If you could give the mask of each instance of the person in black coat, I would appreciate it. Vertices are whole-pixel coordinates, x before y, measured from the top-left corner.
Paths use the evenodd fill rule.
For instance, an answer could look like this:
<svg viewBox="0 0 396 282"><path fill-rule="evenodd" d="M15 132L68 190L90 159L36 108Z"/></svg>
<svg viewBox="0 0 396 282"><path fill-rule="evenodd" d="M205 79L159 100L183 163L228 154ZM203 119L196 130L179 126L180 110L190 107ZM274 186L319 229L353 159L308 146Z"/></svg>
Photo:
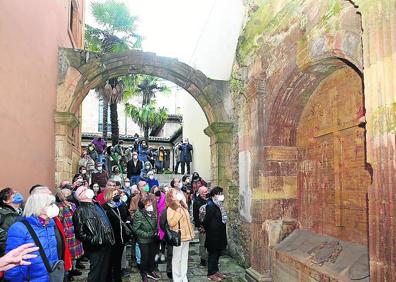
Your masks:
<svg viewBox="0 0 396 282"><path fill-rule="evenodd" d="M119 190L115 188L108 188L105 192L104 197L106 201L105 205L103 207L109 220L114 232L115 244L111 248L111 261L109 265L107 282L108 281L122 282L121 262L125 244L127 243L127 238L125 238L125 232L123 232L122 227L121 220L124 222L130 221L130 218L127 206L121 199L121 194Z"/></svg>
<svg viewBox="0 0 396 282"><path fill-rule="evenodd" d="M178 148L180 151L181 172L183 175L185 172L185 166L187 166L187 174L190 174L190 164L192 161L192 155L193 147L189 142L188 138L185 138L183 142Z"/></svg>
<svg viewBox="0 0 396 282"><path fill-rule="evenodd" d="M208 251L208 279L212 281L220 281L225 278L225 275L219 272L218 264L221 252L226 249L227 244L226 229L226 224L228 220L228 217L223 204L224 199L223 190L221 187L216 186L211 191L209 195L209 199L206 206L204 218L202 222L203 227L206 233L206 237L205 246Z"/></svg>
<svg viewBox="0 0 396 282"><path fill-rule="evenodd" d="M143 168L143 163L142 161L138 159L138 154L137 152L133 152L132 154L132 158L127 164L127 177L130 179L131 185L137 184L139 180L141 171Z"/></svg>

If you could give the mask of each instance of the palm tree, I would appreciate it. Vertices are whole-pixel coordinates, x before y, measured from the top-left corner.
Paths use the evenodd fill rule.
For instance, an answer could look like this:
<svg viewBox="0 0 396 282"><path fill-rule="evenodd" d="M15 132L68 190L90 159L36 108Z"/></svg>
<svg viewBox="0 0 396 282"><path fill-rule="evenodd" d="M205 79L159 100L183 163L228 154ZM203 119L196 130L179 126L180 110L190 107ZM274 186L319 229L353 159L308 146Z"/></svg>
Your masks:
<svg viewBox="0 0 396 282"><path fill-rule="evenodd" d="M114 0L108 0L104 2L91 2L92 13L100 28L96 28L88 25L85 28L85 45L87 50L104 54L109 53L118 53L129 49L141 47L142 37L135 32L136 28L136 17L130 15L129 11L125 3ZM123 90L121 80L117 78L111 78L106 85L111 86L106 89L104 85L95 90L103 100L103 138L107 138L108 106L110 102L110 110L112 137L112 141L113 145L117 144L119 139L119 130L117 104L122 100Z"/></svg>
<svg viewBox="0 0 396 282"><path fill-rule="evenodd" d="M142 128L144 129L144 138L148 144L149 131L153 129L163 125L166 121L168 117L168 112L166 108L162 107L157 110L153 103L144 105L140 108L126 102L125 107L126 113Z"/></svg>
<svg viewBox="0 0 396 282"><path fill-rule="evenodd" d="M125 110L128 116L129 116L144 130L144 138L148 144L149 131L163 125L166 121L168 117L168 111L164 107L156 109L154 98L157 93L169 93L170 89L167 85L163 84L162 80L157 77L146 75L135 75L133 76L127 76L123 78L124 90L124 100L128 101L129 98L134 96L141 95L142 97L142 104L141 108L137 107L126 102L125 105Z"/></svg>

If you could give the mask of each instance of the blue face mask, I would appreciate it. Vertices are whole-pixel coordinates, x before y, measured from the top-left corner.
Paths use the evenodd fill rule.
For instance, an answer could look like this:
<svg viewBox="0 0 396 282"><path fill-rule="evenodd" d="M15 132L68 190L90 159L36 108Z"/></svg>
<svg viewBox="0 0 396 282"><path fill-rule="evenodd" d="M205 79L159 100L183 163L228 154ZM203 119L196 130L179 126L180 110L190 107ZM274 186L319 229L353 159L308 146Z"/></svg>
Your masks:
<svg viewBox="0 0 396 282"><path fill-rule="evenodd" d="M15 204L19 204L23 203L24 199L22 194L18 193L16 193L13 198L13 203Z"/></svg>

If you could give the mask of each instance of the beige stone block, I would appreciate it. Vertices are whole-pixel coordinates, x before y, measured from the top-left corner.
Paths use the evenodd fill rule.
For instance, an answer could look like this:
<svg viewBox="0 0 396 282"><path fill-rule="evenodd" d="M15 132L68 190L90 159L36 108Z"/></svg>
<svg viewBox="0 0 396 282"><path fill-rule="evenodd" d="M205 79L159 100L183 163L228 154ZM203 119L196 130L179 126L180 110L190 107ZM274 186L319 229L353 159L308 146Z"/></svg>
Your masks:
<svg viewBox="0 0 396 282"><path fill-rule="evenodd" d="M297 176L260 176L259 179L259 187L252 189L252 199L256 200L285 199L296 198L297 194Z"/></svg>

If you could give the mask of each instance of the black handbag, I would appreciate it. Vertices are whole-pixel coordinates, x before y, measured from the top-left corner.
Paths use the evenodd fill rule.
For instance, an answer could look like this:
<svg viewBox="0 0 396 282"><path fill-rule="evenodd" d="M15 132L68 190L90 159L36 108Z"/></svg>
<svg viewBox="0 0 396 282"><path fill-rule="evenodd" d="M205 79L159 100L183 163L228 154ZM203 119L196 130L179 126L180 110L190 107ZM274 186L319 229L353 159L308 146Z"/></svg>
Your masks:
<svg viewBox="0 0 396 282"><path fill-rule="evenodd" d="M32 227L26 220L22 220L21 222L26 226L31 236L37 247L39 247L39 252L45 266L49 275L49 281L52 282L63 282L65 274L64 266L64 262L63 260L59 260L55 262L53 266L50 265L48 259L40 242L35 232Z"/></svg>
<svg viewBox="0 0 396 282"><path fill-rule="evenodd" d="M165 238L166 242L171 246L173 246L177 247L181 245L181 235L180 226L180 222L179 220L178 227L178 231L174 231L170 229L170 228L167 221L165 223L165 230L164 228Z"/></svg>

